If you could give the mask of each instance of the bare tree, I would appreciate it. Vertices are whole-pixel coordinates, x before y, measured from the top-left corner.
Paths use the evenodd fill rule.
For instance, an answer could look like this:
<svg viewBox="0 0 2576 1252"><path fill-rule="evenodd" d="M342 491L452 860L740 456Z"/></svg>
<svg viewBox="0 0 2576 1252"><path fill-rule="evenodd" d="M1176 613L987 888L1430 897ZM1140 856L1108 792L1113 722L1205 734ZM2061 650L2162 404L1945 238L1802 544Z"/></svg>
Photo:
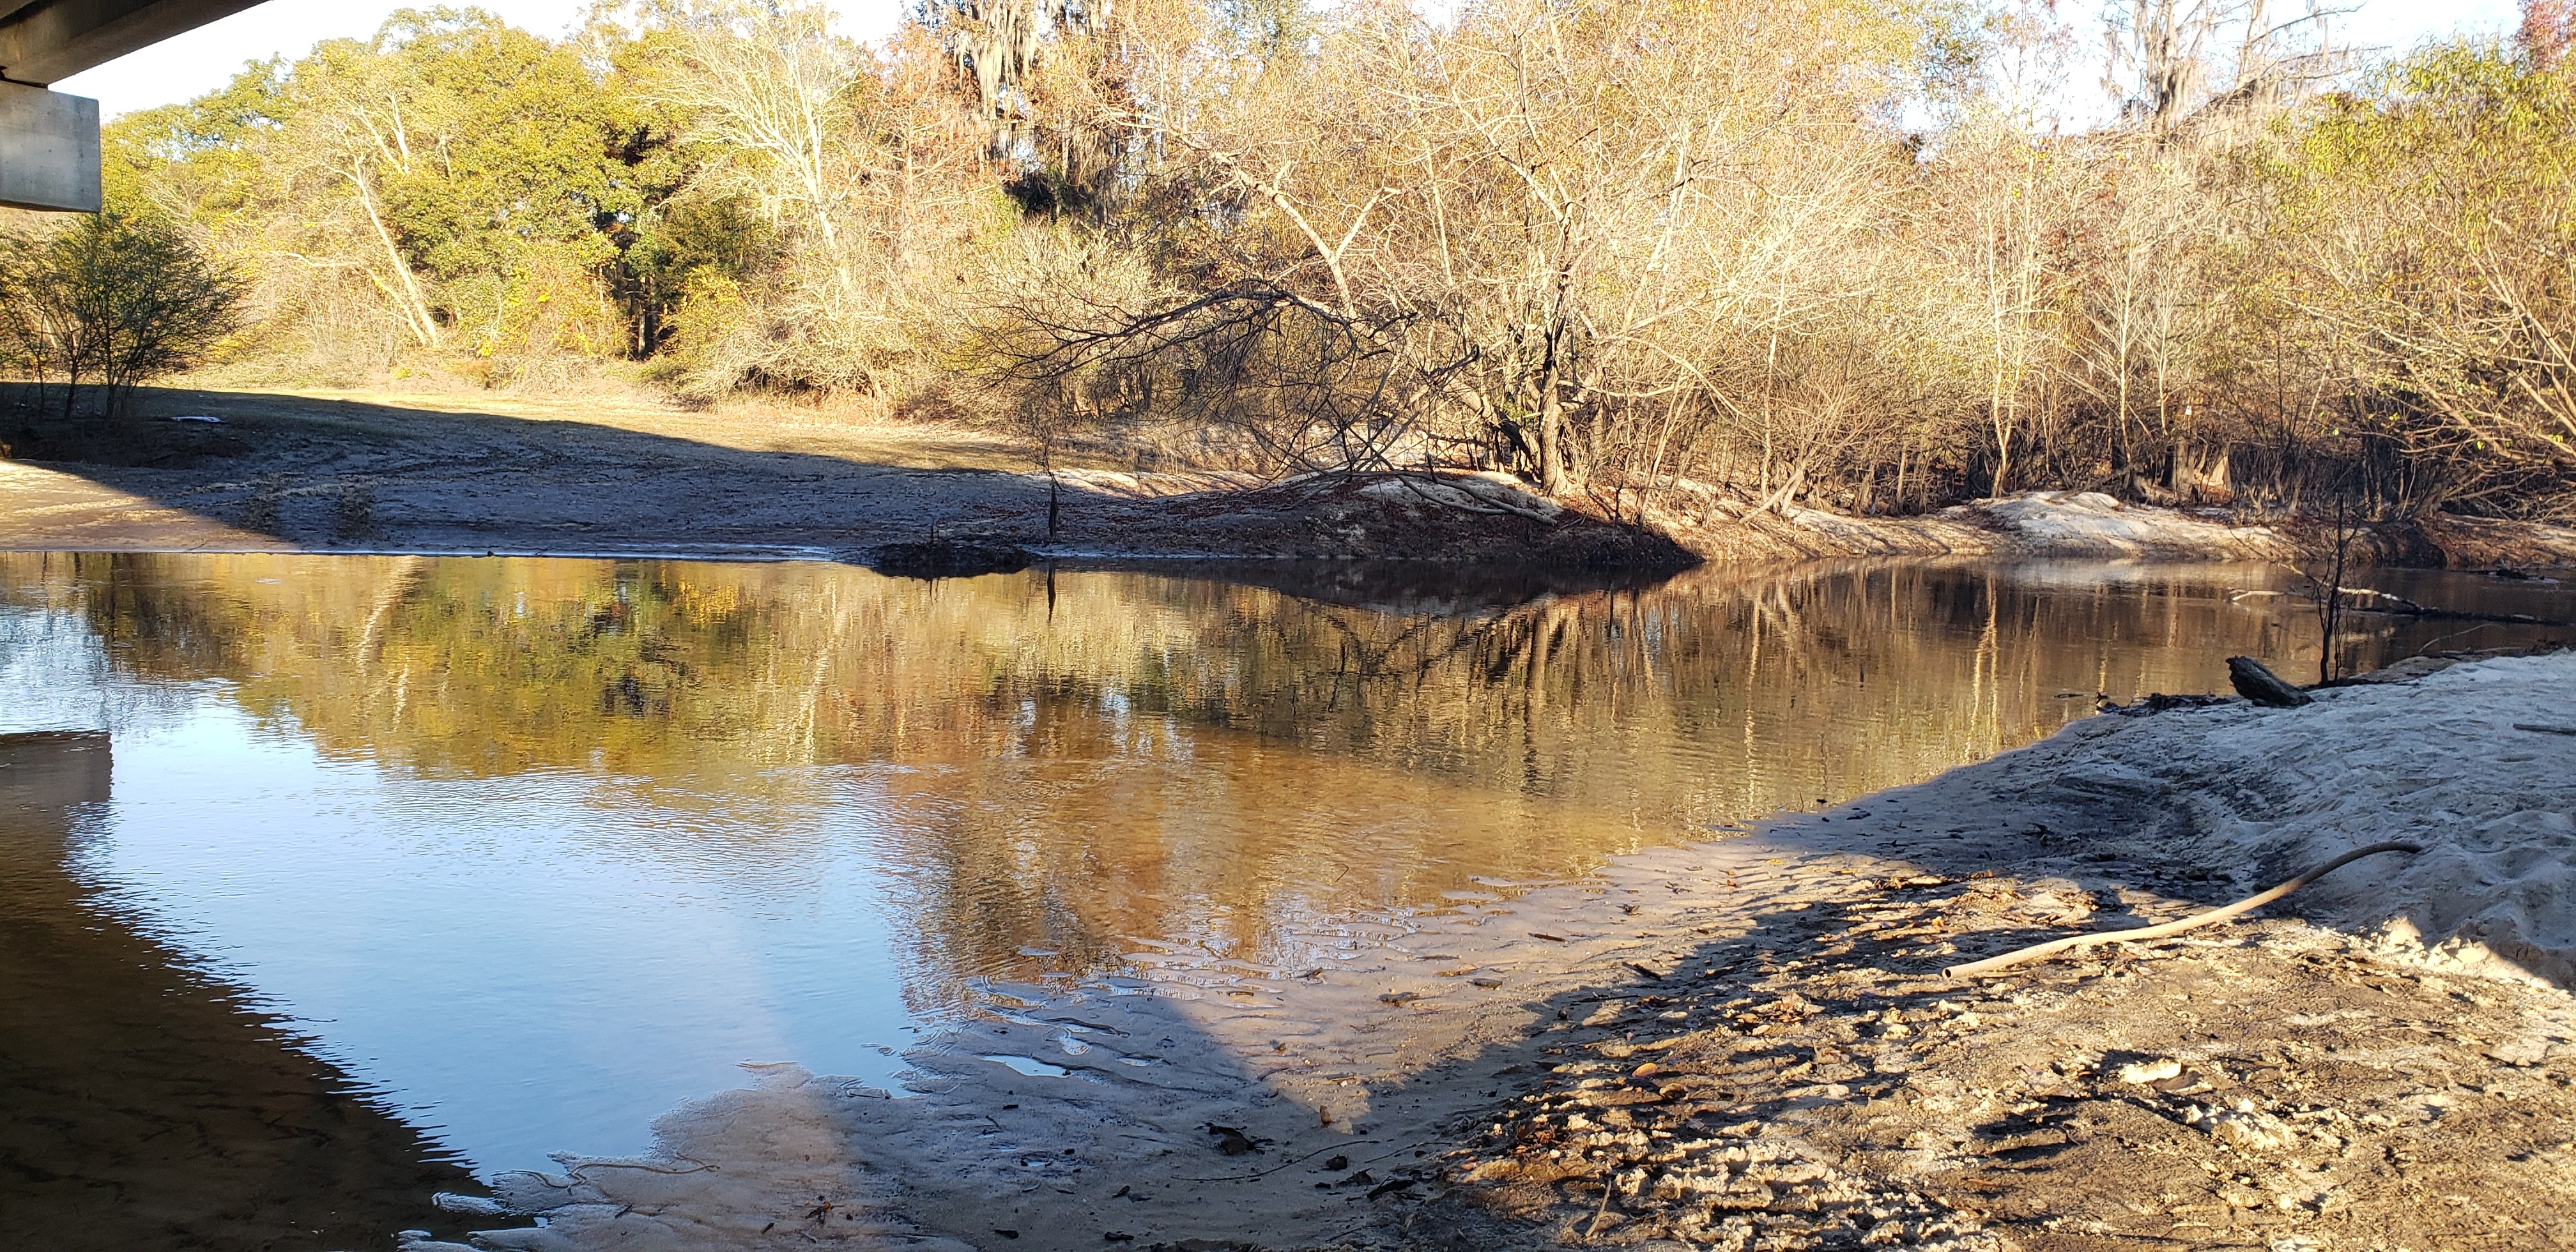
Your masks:
<svg viewBox="0 0 2576 1252"><path fill-rule="evenodd" d="M1285 467L1395 467L1507 454L1550 494L1579 494L1597 473L1615 503L1640 467L1651 477L1696 445L1706 422L1764 424L1763 474L1787 484L1849 438L1808 418L1849 408L1781 372L1815 340L1871 320L1877 230L1892 202L1891 149L1869 117L1903 42L1872 10L1588 3L1571 6L1508 0L1436 25L1395 7L1359 6L1324 25L1313 48L1179 72L1144 61L1137 131L1164 163L1137 202L1183 210L1139 223L1165 264L1153 281L1035 301L994 344L1005 370L1036 385L1079 375L1123 406L1233 418Z"/></svg>

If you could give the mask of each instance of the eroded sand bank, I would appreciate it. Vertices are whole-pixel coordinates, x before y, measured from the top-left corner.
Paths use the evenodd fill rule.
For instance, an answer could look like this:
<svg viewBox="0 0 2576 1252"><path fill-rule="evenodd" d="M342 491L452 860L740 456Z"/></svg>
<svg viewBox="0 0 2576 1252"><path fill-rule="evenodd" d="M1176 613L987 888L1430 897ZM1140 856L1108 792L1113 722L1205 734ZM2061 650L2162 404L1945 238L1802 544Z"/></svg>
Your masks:
<svg viewBox="0 0 2576 1252"><path fill-rule="evenodd" d="M2325 691L2304 710L2215 707L2081 721L2044 743L1905 788L1726 839L1621 858L1595 878L1384 925L1316 926L1304 968L1271 969L1153 950L1134 954L1140 977L1037 989L912 1054L916 1075L900 1097L782 1065L663 1119L657 1155L628 1161L566 1157L563 1174L504 1176L485 1246L534 1249L903 1246L1000 1248L1430 1246L2450 1247L2567 1245L2576 1233L2576 1010L2576 703L2576 654L2459 665L2406 681ZM2364 843L2422 841L2423 855L2359 862L2261 921L1964 983L1941 967L2062 932L2177 918Z"/></svg>

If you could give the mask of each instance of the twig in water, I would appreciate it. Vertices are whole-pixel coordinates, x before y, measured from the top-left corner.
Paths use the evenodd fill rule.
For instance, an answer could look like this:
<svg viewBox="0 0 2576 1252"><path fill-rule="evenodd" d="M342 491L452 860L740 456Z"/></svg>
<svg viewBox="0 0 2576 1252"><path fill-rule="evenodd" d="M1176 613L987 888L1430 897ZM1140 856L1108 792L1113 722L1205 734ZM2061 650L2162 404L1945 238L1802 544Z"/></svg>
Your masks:
<svg viewBox="0 0 2576 1252"><path fill-rule="evenodd" d="M2418 649L2414 655L2420 657L2431 651L2436 647L2467 634L2495 627L2499 623L2483 622L2464 629L2436 637Z"/></svg>
<svg viewBox="0 0 2576 1252"><path fill-rule="evenodd" d="M610 1168L629 1169L665 1175L682 1175L700 1172L716 1171L717 1167L686 1156L676 1158L689 1162L696 1168L686 1169L673 1169L637 1162L586 1160L571 1170L576 1176L581 1169Z"/></svg>
<svg viewBox="0 0 2576 1252"><path fill-rule="evenodd" d="M2576 726L2559 726L2540 724L2513 723L2513 728L2520 731L2576 736Z"/></svg>
<svg viewBox="0 0 2576 1252"><path fill-rule="evenodd" d="M2407 842L2381 842L2351 851L2317 868L2247 899L2179 921L2140 928L2078 935L2038 944L1986 959L1947 968L1943 973L1954 978L1973 977L2057 954L2110 943L2158 939L2228 920L2281 898L2352 861L2386 852L2421 853L2421 845Z"/></svg>

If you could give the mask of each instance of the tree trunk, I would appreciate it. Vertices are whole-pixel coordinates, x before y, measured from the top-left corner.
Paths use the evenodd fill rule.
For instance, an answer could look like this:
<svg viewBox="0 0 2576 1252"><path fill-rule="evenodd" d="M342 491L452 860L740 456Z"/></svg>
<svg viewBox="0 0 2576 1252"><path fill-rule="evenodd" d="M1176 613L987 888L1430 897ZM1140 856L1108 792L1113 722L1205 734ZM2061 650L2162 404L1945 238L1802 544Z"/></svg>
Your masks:
<svg viewBox="0 0 2576 1252"><path fill-rule="evenodd" d="M1570 482L1566 471L1563 444L1563 414L1558 390L1557 369L1551 350L1551 358L1542 369L1538 436L1541 488L1549 497L1561 497L1570 493Z"/></svg>
<svg viewBox="0 0 2576 1252"><path fill-rule="evenodd" d="M437 347L438 331L435 319L422 293L417 279L377 209L371 188L363 176L363 166L353 163L352 168L340 171L359 191L363 208L388 257L389 267L402 289L396 294L390 285L380 285L401 304L401 311L407 327L423 347Z"/></svg>

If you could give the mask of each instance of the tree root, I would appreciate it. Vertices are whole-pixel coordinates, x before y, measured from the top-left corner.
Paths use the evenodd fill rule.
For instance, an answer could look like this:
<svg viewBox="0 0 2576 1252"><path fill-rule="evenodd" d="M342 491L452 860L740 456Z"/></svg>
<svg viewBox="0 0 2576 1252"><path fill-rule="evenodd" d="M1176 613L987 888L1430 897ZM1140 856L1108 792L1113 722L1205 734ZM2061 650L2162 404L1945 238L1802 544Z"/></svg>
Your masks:
<svg viewBox="0 0 2576 1252"><path fill-rule="evenodd" d="M2372 844L2346 853L2319 867L2251 897L2195 916L2154 926L2073 936L2043 943L1945 969L1945 975L1956 978L1980 976L2023 963L2102 944L2159 939L2225 921L2279 899L2353 861L2385 852L2421 853L2422 847L2416 843L2391 841Z"/></svg>

